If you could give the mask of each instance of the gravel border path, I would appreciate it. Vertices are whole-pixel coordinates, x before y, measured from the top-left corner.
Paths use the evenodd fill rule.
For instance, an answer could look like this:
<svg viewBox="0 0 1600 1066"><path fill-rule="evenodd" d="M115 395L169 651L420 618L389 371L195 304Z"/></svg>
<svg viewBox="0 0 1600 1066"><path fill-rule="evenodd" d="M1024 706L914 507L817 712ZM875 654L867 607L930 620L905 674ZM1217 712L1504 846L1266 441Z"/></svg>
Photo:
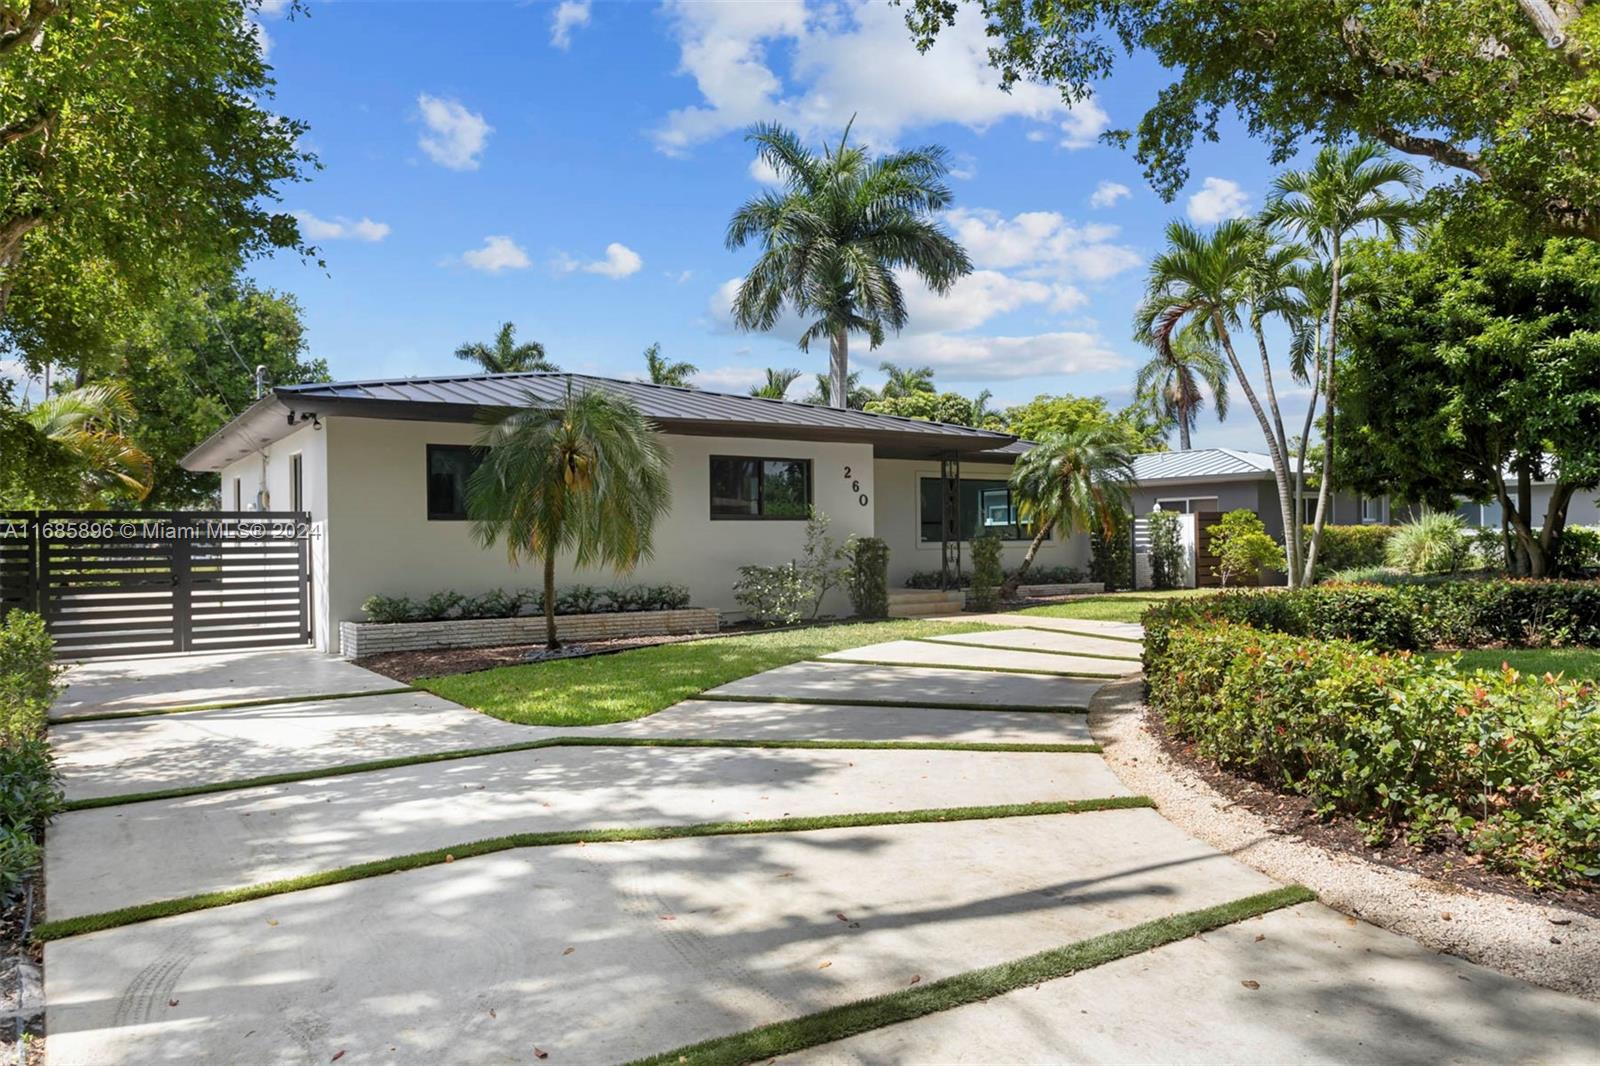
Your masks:
<svg viewBox="0 0 1600 1066"><path fill-rule="evenodd" d="M1325 904L1416 940L1424 945L1553 989L1600 1001L1600 920L1562 908L1535 905L1503 896L1445 885L1421 876L1336 853L1276 830L1257 814L1231 802L1191 770L1172 761L1144 723L1143 675L1106 684L1091 700L1088 723L1092 737L1103 746L1105 761L1133 792L1151 796L1161 814L1187 832L1273 878L1310 887Z"/></svg>

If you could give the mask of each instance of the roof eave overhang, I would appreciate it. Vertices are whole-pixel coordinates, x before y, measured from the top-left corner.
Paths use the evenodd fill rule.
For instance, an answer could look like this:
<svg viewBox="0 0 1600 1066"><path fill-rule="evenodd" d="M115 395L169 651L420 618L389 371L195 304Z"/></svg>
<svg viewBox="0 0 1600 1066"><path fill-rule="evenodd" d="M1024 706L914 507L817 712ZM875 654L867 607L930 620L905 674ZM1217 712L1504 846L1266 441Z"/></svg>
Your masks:
<svg viewBox="0 0 1600 1066"><path fill-rule="evenodd" d="M294 414L275 393L268 393L254 403L237 417L215 431L180 460L180 464L184 469L196 472L214 472L277 441L293 430L291 423Z"/></svg>
<svg viewBox="0 0 1600 1066"><path fill-rule="evenodd" d="M1233 483L1267 481L1273 481L1273 474L1267 471L1223 474L1201 474L1151 479L1136 479L1136 485L1140 488L1175 487L1194 486L1215 483Z"/></svg>

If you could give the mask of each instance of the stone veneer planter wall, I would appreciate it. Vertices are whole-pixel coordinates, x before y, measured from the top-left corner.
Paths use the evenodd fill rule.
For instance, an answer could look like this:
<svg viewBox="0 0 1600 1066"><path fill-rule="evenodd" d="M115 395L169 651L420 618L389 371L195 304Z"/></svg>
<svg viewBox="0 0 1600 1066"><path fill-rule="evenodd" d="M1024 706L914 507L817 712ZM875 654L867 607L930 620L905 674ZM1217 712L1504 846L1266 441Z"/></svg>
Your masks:
<svg viewBox="0 0 1600 1066"><path fill-rule="evenodd" d="M386 652L478 647L542 642L545 635L545 619L541 616L404 623L367 623L343 621L339 626L341 656L354 659ZM673 635L718 631L721 613L711 608L685 608L672 610L565 615L556 617L558 635L564 642L655 635Z"/></svg>
<svg viewBox="0 0 1600 1066"><path fill-rule="evenodd" d="M1099 594L1105 591L1104 583L1095 582L1085 582L1068 584L1027 584L1019 586L1018 595L1024 598L1041 598L1080 594Z"/></svg>

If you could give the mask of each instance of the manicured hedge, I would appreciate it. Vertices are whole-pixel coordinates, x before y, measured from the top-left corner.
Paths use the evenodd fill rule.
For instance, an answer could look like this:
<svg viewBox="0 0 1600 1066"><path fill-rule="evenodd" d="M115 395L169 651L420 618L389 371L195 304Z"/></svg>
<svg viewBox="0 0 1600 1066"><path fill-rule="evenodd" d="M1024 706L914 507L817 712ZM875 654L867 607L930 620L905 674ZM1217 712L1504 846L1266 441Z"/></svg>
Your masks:
<svg viewBox="0 0 1600 1066"><path fill-rule="evenodd" d="M1357 568L1380 566L1384 564L1386 543L1397 527L1385 525L1370 524L1366 525L1328 525L1324 528L1317 561L1318 573L1331 573ZM1303 529L1304 542L1309 545L1313 528L1306 525Z"/></svg>
<svg viewBox="0 0 1600 1066"><path fill-rule="evenodd" d="M1322 812L1352 815L1374 841L1398 829L1415 843L1453 834L1493 868L1513 873L1534 886L1583 884L1600 875L1600 697L1594 683L1525 677L1514 671L1457 673L1448 661L1430 661L1404 653L1379 653L1362 644L1268 631L1202 616L1162 627L1160 643L1146 656L1150 703L1201 756L1312 799ZM1297 606L1292 596L1228 596L1225 611L1255 612L1264 620L1304 622L1303 613L1273 614L1280 607ZM1568 609L1575 600L1565 590L1555 596Z"/></svg>
<svg viewBox="0 0 1600 1066"><path fill-rule="evenodd" d="M39 838L45 823L59 810L62 796L45 732L47 710L59 692L53 643L39 615L13 609L0 626L0 902L9 903L41 859Z"/></svg>
<svg viewBox="0 0 1600 1066"><path fill-rule="evenodd" d="M1366 641L1381 649L1414 650L1438 647L1472 647L1501 644L1529 646L1564 645L1600 645L1600 581L1517 581L1493 580L1433 582L1395 586L1335 585L1289 590L1239 590L1215 596L1173 599L1148 610L1143 617L1147 658L1161 651L1169 628L1209 621L1229 621L1293 635Z"/></svg>

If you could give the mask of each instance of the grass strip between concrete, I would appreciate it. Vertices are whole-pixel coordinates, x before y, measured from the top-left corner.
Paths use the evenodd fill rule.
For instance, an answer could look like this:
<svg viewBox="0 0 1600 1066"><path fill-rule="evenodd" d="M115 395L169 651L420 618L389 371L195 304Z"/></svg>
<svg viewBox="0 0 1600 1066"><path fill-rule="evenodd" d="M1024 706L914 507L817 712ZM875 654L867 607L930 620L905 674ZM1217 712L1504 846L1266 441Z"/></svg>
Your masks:
<svg viewBox="0 0 1600 1066"><path fill-rule="evenodd" d="M1010 628L1028 628L1048 632L1118 641L1137 645L1143 642L1143 637L1133 637L1107 632L1089 630L1064 629L1058 626L1046 625L1029 621L1029 612L1008 612L1006 616L1008 620L1014 618L1018 621ZM1131 624L1140 624L1136 618Z"/></svg>
<svg viewBox="0 0 1600 1066"><path fill-rule="evenodd" d="M40 924L33 929L36 940L50 941L176 915L441 864L514 849L580 844L649 841L701 837L745 835L1066 814L1155 807L1145 796L1118 796L1082 800L942 808L652 827L599 828L511 834L275 881L147 903Z"/></svg>
<svg viewBox="0 0 1600 1066"><path fill-rule="evenodd" d="M677 1049L634 1061L628 1066L666 1066L685 1062L697 1066L731 1066L762 1061L845 1039L854 1035L958 1007L1073 974L1269 912L1315 900L1315 894L1302 886L1289 886L1211 907L1172 915L1003 963Z"/></svg>
<svg viewBox="0 0 1600 1066"><path fill-rule="evenodd" d="M551 748L570 747L604 747L863 750L926 750L1025 753L1100 753L1098 744L1089 743L981 742L937 741L831 740L796 739L786 740L699 738L578 737L553 737L505 745L429 753L195 785L66 801L63 810L75 811L270 786L425 764Z"/></svg>
<svg viewBox="0 0 1600 1066"><path fill-rule="evenodd" d="M1113 655L1102 652L1079 651L1005 644L983 643L966 640L919 637L910 639L939 646L947 647L951 646L1055 655L1061 656L1103 659L1119 662L1125 661L1137 663L1142 661L1139 655Z"/></svg>
<svg viewBox="0 0 1600 1066"><path fill-rule="evenodd" d="M1017 712L1055 714L1087 714L1087 706L1051 705L988 704L983 703L916 700L899 700L858 698L777 696L705 692L693 698L697 700L743 703L815 705L820 706L906 708L984 712ZM840 660L829 660L835 665Z"/></svg>
<svg viewBox="0 0 1600 1066"><path fill-rule="evenodd" d="M1106 673L997 666L986 666L944 663L911 663L898 661L855 658L818 658L809 661L830 665L851 665L896 668L953 670L977 673L1012 674L1052 678L1079 678L1089 680L1112 680L1124 675L1120 673Z"/></svg>
<svg viewBox="0 0 1600 1066"><path fill-rule="evenodd" d="M351 699L373 696L384 696L420 692L413 686L399 686L391 688L324 694L317 694L209 703L172 707L103 712L50 718L46 721L51 725L65 725L87 722L140 718L176 714Z"/></svg>

